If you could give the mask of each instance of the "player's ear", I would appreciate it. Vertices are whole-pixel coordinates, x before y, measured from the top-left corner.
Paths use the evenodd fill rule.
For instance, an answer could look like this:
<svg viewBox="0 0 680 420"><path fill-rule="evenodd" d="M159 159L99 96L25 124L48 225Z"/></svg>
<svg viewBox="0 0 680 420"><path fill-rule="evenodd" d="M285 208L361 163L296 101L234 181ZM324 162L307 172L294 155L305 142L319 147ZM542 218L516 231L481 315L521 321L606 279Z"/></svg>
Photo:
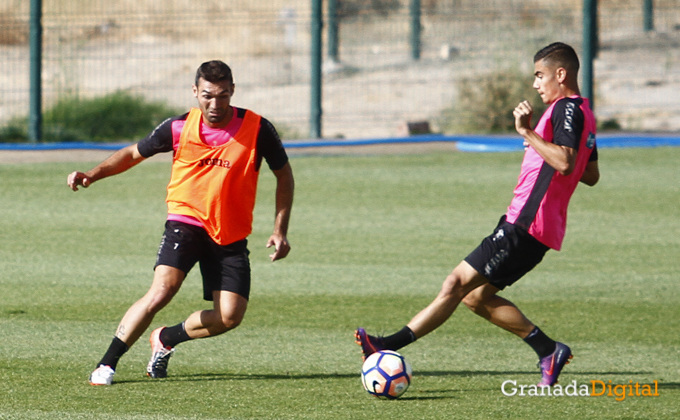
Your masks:
<svg viewBox="0 0 680 420"><path fill-rule="evenodd" d="M561 84L564 84L567 78L567 70L563 67L558 67L555 72L557 81Z"/></svg>
<svg viewBox="0 0 680 420"><path fill-rule="evenodd" d="M192 85L192 90L193 94L197 99L198 97L198 89L196 85Z"/></svg>

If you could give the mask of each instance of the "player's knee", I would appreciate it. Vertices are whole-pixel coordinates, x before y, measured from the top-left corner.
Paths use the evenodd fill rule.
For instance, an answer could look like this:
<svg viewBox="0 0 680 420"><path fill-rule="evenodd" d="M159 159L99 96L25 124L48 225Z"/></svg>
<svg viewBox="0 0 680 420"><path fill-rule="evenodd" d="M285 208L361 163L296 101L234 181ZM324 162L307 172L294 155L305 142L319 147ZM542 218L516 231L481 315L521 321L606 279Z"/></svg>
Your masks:
<svg viewBox="0 0 680 420"><path fill-rule="evenodd" d="M482 306L482 299L480 295L477 291L472 291L465 296L462 301L465 305L469 309L473 312L477 313Z"/></svg>
<svg viewBox="0 0 680 420"><path fill-rule="evenodd" d="M460 277L453 273L448 276L444 282L440 293L440 297L444 299L451 300L455 300L460 301L464 297L462 283Z"/></svg>
<svg viewBox="0 0 680 420"><path fill-rule="evenodd" d="M147 305L146 305L148 313L156 313L159 311L169 303L177 292L177 289L171 287L169 288L161 288L150 291L147 295Z"/></svg>
<svg viewBox="0 0 680 420"><path fill-rule="evenodd" d="M224 332L234 329L240 325L244 316L237 314L222 314L221 319L221 326Z"/></svg>

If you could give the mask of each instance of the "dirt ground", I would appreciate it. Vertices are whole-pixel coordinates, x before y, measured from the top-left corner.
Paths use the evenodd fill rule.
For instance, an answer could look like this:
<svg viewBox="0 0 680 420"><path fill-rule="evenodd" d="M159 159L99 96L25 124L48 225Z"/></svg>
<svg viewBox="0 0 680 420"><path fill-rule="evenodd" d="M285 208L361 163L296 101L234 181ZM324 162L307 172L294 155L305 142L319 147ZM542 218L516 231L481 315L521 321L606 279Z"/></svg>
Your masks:
<svg viewBox="0 0 680 420"><path fill-rule="evenodd" d="M173 2L174 7L199 7L206 18L191 19L182 26L151 22L167 15L149 14L149 23L138 17L162 7L162 0L144 0L130 3L136 14L112 13L121 2L78 2L103 7L78 11L87 16L46 20L43 106L49 107L62 92L78 92L83 97L94 97L117 89L138 93L151 100L159 100L183 110L196 103L190 89L197 63L211 58L224 58L233 67L237 88L233 105L251 109L289 131L285 139L304 138L309 134L309 32L305 21L309 2L280 0L236 2ZM579 13L563 12L580 6L578 0L505 2L467 0L443 3L467 4L463 10L483 14L448 18L425 14L422 58L416 62L406 56L405 20L396 14L388 19L356 19L343 22L340 62L324 61L323 84L323 135L327 138L383 138L397 136L406 121L428 121L437 133L441 111L456 103L457 87L462 80L516 68L531 75L531 53L522 46L534 39L560 40L581 46ZM625 131L680 131L680 11L675 0L658 0L654 32L642 33L638 0L613 0L601 3L600 51L595 61L595 111L599 120L618 124ZM24 116L28 108L29 74L28 44L4 45L0 41L0 62L6 63L0 75L0 125L13 116ZM223 12L234 3L246 9L277 11L296 9L298 18L291 40L284 36L288 24L277 18L264 26L260 11L235 20ZM496 13L493 21L480 25L488 9L510 9L508 16ZM534 25L518 25L525 16L538 16ZM156 32L160 27L186 33ZM545 29L551 22L556 24L548 33ZM225 20L209 18L216 13Z"/></svg>

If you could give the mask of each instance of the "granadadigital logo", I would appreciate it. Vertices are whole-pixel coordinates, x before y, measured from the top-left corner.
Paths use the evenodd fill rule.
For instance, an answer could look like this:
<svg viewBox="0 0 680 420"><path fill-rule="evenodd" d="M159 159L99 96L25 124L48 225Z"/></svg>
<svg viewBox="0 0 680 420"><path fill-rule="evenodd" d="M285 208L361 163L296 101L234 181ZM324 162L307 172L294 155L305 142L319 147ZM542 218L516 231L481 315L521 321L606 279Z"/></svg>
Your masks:
<svg viewBox="0 0 680 420"><path fill-rule="evenodd" d="M579 384L574 380L569 384L564 387L557 383L551 387L534 385L518 385L517 381L513 380L507 380L502 383L501 388L503 395L510 397L520 396L521 397L543 397L547 396L558 397L612 397L617 401L623 401L628 397L659 397L658 385L658 381L654 380L651 384L641 384L630 380L628 384L613 384L611 380L606 383L601 380L592 380L587 383Z"/></svg>

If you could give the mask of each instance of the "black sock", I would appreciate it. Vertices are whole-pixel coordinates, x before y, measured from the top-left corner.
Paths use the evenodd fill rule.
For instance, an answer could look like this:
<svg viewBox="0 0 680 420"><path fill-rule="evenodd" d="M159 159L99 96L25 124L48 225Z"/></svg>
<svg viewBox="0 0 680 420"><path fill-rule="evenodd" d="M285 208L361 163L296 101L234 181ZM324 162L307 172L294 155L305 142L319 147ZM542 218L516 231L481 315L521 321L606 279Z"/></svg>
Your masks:
<svg viewBox="0 0 680 420"><path fill-rule="evenodd" d="M117 337L114 337L107 351L101 360L98 365L106 365L110 366L114 371L121 356L128 351L129 347L121 340Z"/></svg>
<svg viewBox="0 0 680 420"><path fill-rule="evenodd" d="M556 347L556 342L543 333L537 326L532 331L524 340L537 354L540 359L549 355L555 351Z"/></svg>
<svg viewBox="0 0 680 420"><path fill-rule="evenodd" d="M184 322L179 324L171 327L167 327L161 330L159 338L162 344L166 347L174 347L178 344L187 341L191 339L186 332L184 326Z"/></svg>
<svg viewBox="0 0 680 420"><path fill-rule="evenodd" d="M407 325L404 328L392 335L382 338L383 344L387 350L397 350L413 342L417 339L415 335L411 329Z"/></svg>

